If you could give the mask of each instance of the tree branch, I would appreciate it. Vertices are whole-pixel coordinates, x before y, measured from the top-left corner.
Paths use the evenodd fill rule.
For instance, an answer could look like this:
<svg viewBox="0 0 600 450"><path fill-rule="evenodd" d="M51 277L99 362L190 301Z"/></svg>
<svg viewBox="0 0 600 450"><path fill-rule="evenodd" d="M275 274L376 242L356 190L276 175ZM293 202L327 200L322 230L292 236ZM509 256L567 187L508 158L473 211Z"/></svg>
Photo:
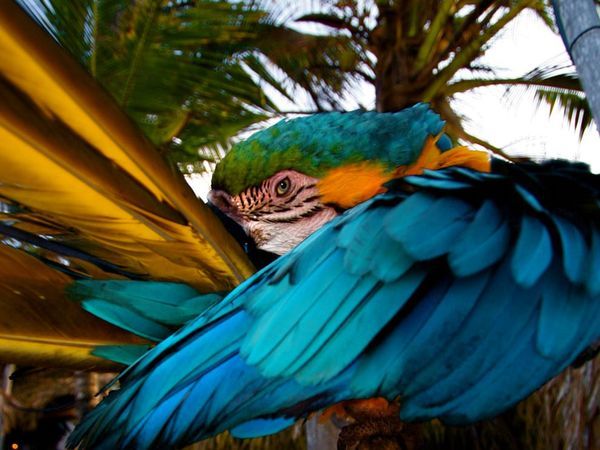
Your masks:
<svg viewBox="0 0 600 450"><path fill-rule="evenodd" d="M439 5L437 13L425 35L424 41L420 47L414 64L415 72L419 72L426 64L432 52L440 34L450 14L450 9L454 4L454 0L442 0L441 4Z"/></svg>
<svg viewBox="0 0 600 450"><path fill-rule="evenodd" d="M542 86L563 89L583 91L576 78L566 78L558 76L545 79L539 79L509 78L487 79L478 79L462 80L448 85L442 90L444 94L449 96L454 94L463 92L480 87L500 85L514 85L537 86Z"/></svg>
<svg viewBox="0 0 600 450"><path fill-rule="evenodd" d="M450 64L440 72L426 90L423 96L423 101L430 101L437 95L456 73L457 71L466 66L479 55L483 46L494 36L523 10L533 4L535 0L525 0L512 8L479 36L466 46L461 53L457 54Z"/></svg>

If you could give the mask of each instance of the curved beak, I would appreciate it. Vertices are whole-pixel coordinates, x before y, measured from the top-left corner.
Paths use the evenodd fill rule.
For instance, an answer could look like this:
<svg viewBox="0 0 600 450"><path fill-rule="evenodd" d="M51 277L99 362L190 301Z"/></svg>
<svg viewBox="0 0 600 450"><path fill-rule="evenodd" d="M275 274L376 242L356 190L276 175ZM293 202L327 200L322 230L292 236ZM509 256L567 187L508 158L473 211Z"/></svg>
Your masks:
<svg viewBox="0 0 600 450"><path fill-rule="evenodd" d="M220 190L214 190L214 189L208 192L208 201L220 210L229 217L242 226L242 219L240 215L239 216L239 211L232 198L227 192Z"/></svg>

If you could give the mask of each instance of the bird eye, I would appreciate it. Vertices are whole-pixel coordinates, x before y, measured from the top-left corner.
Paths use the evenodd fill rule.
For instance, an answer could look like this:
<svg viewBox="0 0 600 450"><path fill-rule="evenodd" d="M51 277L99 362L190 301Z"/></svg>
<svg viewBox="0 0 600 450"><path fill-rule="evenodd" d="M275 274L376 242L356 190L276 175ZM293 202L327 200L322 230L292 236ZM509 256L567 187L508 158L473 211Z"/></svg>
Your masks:
<svg viewBox="0 0 600 450"><path fill-rule="evenodd" d="M290 179L287 177L283 179L277 184L276 191L276 192L278 196L282 196L288 193L290 189L291 185Z"/></svg>

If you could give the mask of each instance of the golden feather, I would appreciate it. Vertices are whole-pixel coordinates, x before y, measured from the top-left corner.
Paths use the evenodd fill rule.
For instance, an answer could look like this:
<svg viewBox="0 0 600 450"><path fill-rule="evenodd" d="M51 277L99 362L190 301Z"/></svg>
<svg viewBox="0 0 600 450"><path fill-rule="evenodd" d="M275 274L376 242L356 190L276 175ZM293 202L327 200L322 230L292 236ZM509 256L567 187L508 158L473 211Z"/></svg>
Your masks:
<svg viewBox="0 0 600 450"><path fill-rule="evenodd" d="M9 2L0 9L0 218L0 224L31 233L102 259L139 278L185 282L203 292L231 289L255 270L241 249L202 202L196 198L179 173L174 173L130 120L84 70L17 6ZM94 345L137 341L133 337L102 323L62 297L62 289L72 279L43 263L39 259L65 266L70 273L80 273L93 278L119 278L85 261L61 256L32 244L20 245L7 238L0 253L0 314L0 360L18 363L88 365L98 364L98 360L88 355Z"/></svg>

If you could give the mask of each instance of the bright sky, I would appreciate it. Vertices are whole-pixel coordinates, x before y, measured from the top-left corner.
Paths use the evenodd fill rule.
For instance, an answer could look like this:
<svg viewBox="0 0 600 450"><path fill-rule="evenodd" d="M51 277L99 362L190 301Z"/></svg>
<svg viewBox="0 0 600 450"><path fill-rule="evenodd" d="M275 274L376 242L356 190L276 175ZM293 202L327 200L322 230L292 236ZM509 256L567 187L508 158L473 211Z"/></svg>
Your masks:
<svg viewBox="0 0 600 450"><path fill-rule="evenodd" d="M580 143L578 135L569 126L560 111L554 111L550 117L548 113L549 109L546 105L537 106L533 95L518 89L509 95L504 95L504 87L486 87L460 96L457 100L456 107L472 120L467 126L467 131L484 139L514 155L525 155L542 158L561 158L584 161L590 164L595 172L600 172L600 139L597 129L590 128ZM549 30L532 14L525 13L518 17L497 40L485 56L485 61L493 65L507 68L501 75L519 76L537 67L550 64L566 64L569 60L561 39Z"/></svg>
<svg viewBox="0 0 600 450"><path fill-rule="evenodd" d="M454 105L458 111L469 119L465 126L468 132L485 140L513 155L528 156L538 159L560 158L584 161L591 165L594 172L600 172L600 137L596 128L589 129L580 142L578 135L568 124L560 111L555 111L549 116L549 108L545 105L537 106L533 94L517 88L506 96L504 87L485 87L457 96ZM565 65L569 60L560 37L551 32L533 13L523 13L509 25L495 41L485 56L483 62L491 66L503 68L497 76L513 77L522 75L537 67L554 64ZM206 198L210 182L210 175L196 175L189 181L200 198ZM364 84L358 96L360 103L369 108L374 106L374 89ZM298 107L289 106L292 110Z"/></svg>

